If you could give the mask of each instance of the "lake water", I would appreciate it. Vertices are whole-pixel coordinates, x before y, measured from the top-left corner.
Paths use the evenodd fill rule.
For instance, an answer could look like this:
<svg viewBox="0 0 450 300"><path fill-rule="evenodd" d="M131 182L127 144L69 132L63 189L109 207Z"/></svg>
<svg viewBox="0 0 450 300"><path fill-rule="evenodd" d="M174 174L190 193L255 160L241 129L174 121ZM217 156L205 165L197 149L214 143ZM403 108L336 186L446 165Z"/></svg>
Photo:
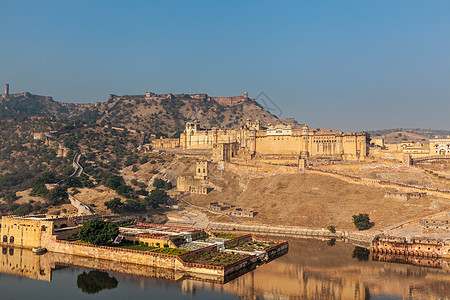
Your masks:
<svg viewBox="0 0 450 300"><path fill-rule="evenodd" d="M383 261L375 261L370 253L364 249L340 242L333 243L311 239L289 239L290 245L289 253L275 260L224 284L203 280L197 280L175 272L164 270L51 253L37 256L26 250L3 248L0 258L0 299L57 299L61 300L80 299L176 299L180 298L197 299L380 299L450 299L450 262L445 260L435 260L414 259L411 263L427 265L426 267L406 264L401 257L382 257L374 259L398 261L394 263ZM96 267L102 271L95 271Z"/></svg>

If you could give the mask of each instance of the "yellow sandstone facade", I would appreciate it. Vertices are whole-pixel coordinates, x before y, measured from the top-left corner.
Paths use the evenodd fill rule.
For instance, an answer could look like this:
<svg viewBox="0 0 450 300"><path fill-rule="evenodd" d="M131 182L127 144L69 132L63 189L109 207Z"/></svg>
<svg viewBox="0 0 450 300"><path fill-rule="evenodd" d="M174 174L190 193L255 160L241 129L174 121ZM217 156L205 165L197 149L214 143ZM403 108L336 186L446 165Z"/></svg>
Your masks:
<svg viewBox="0 0 450 300"><path fill-rule="evenodd" d="M320 158L344 160L364 160L368 153L369 137L367 132L353 133L347 133L330 130L312 130L305 125L300 129L294 129L290 126L284 125L271 126L264 128L259 121L247 120L246 124L240 128L228 130L216 129L202 130L198 121L188 122L184 131L180 136L180 147L184 149L213 149L213 158L217 160L225 160L236 155L253 157L294 157L308 159L316 159Z"/></svg>
<svg viewBox="0 0 450 300"><path fill-rule="evenodd" d="M430 155L434 155L445 156L450 155L450 136L447 136L447 138L440 139L438 138L434 139L430 139L430 143L429 145L430 151Z"/></svg>

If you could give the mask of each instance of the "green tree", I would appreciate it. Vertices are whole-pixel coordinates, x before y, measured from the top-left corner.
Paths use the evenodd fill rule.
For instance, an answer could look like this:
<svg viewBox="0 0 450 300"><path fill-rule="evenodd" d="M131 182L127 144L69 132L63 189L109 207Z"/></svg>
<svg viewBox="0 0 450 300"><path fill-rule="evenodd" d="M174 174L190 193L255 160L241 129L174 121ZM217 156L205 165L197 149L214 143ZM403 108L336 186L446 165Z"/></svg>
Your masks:
<svg viewBox="0 0 450 300"><path fill-rule="evenodd" d="M128 199L125 204L124 206L125 210L132 212L138 212L145 211L146 207L146 205L140 201L135 199Z"/></svg>
<svg viewBox="0 0 450 300"><path fill-rule="evenodd" d="M151 192L149 196L145 198L145 200L149 206L150 205L153 208L155 208L162 204L166 204L169 198L169 197L166 192L167 191L157 189L152 191Z"/></svg>
<svg viewBox="0 0 450 300"><path fill-rule="evenodd" d="M105 183L105 186L109 187L115 190L120 186L125 184L125 181L122 176L116 175L110 175L107 179Z"/></svg>
<svg viewBox="0 0 450 300"><path fill-rule="evenodd" d="M119 230L117 225L108 221L96 220L90 220L83 224L79 234L81 240L97 245L101 245L107 243L113 239L119 234Z"/></svg>
<svg viewBox="0 0 450 300"><path fill-rule="evenodd" d="M359 215L353 215L353 221L357 229L361 230L365 230L370 228L371 226L370 219L368 214L364 214L360 213Z"/></svg>
<svg viewBox="0 0 450 300"><path fill-rule="evenodd" d="M105 206L113 212L116 213L118 213L120 208L123 206L123 203L122 203L120 198L115 198L111 200L104 203Z"/></svg>
<svg viewBox="0 0 450 300"><path fill-rule="evenodd" d="M153 185L155 188L160 189L168 190L172 188L172 183L168 181L161 179L158 178L154 180Z"/></svg>
<svg viewBox="0 0 450 300"><path fill-rule="evenodd" d="M80 178L78 177L69 177L65 179L65 184L70 187L77 187L82 188L83 186L83 184Z"/></svg>
<svg viewBox="0 0 450 300"><path fill-rule="evenodd" d="M116 191L118 194L127 198L136 198L136 196L133 189L129 186L124 184L124 185L119 186L116 190Z"/></svg>
<svg viewBox="0 0 450 300"><path fill-rule="evenodd" d="M9 191L4 194L4 199L7 203L11 203L19 199L16 194L17 193L13 191Z"/></svg>
<svg viewBox="0 0 450 300"><path fill-rule="evenodd" d="M52 205L58 205L66 202L68 198L67 191L67 187L61 186L56 186L56 187L49 191L45 196L46 200Z"/></svg>

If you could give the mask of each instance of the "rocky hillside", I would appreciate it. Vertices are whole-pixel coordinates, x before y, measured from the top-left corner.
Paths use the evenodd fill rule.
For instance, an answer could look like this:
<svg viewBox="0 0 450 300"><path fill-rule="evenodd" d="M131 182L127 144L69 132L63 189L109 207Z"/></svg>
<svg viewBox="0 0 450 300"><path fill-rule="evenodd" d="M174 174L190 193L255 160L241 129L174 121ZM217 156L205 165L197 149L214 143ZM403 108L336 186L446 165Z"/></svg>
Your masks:
<svg viewBox="0 0 450 300"><path fill-rule="evenodd" d="M422 129L409 129L400 128L396 129L388 129L368 131L372 138L384 138L386 143L398 143L407 141L410 142L426 142L430 139L437 137L444 138L450 134L450 130L444 130Z"/></svg>
<svg viewBox="0 0 450 300"><path fill-rule="evenodd" d="M243 125L247 118L260 121L264 124L277 124L282 123L277 117L271 114L256 102L249 99L232 104L217 102L208 96L204 99L197 99L193 95L185 94L168 97L164 95L156 95L147 99L145 95L126 96L111 96L107 102L86 105L56 102L51 97L39 96L28 93L21 93L8 96L0 99L0 120L20 117L39 116L57 116L63 118L68 118L91 122L96 122L101 125L107 125L140 130L150 133L172 136L184 130L185 123L197 118L205 128L215 127L220 128L231 128Z"/></svg>
<svg viewBox="0 0 450 300"><path fill-rule="evenodd" d="M63 104L55 101L50 97L34 95L27 92L23 93L11 95L7 97L0 97L0 120L22 117L33 116L50 116L69 117L74 109L74 105L68 104Z"/></svg>
<svg viewBox="0 0 450 300"><path fill-rule="evenodd" d="M213 100L202 100L194 99L189 96L169 98L161 97L154 97L151 99L146 99L144 95L130 96L111 97L108 102L102 103L92 109L93 114L98 114L98 120L101 124L114 126L125 127L129 129L137 129L152 133L163 133L171 136L184 130L186 122L198 119L203 127L208 128L216 127L219 128L232 128L245 124L246 118L256 119L260 120L263 124L278 124L282 122L279 119L264 109L256 102L249 100L237 104L229 105L217 102Z"/></svg>

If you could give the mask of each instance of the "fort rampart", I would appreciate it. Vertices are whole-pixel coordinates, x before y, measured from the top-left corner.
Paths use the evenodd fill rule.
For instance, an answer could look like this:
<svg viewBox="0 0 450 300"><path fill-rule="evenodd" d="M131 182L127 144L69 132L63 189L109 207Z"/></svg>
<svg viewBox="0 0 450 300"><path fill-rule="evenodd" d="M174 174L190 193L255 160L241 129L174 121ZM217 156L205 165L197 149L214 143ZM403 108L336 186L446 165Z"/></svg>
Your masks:
<svg viewBox="0 0 450 300"><path fill-rule="evenodd" d="M413 192L424 193L435 196L441 197L450 198L450 191L446 190L431 189L423 187L419 187L410 185L374 179L364 178L357 177L344 174L340 174L334 171L330 171L322 170L315 168L308 168L306 173L325 175L333 177L350 183L361 184L372 186L388 188L394 188L402 191L409 192Z"/></svg>

